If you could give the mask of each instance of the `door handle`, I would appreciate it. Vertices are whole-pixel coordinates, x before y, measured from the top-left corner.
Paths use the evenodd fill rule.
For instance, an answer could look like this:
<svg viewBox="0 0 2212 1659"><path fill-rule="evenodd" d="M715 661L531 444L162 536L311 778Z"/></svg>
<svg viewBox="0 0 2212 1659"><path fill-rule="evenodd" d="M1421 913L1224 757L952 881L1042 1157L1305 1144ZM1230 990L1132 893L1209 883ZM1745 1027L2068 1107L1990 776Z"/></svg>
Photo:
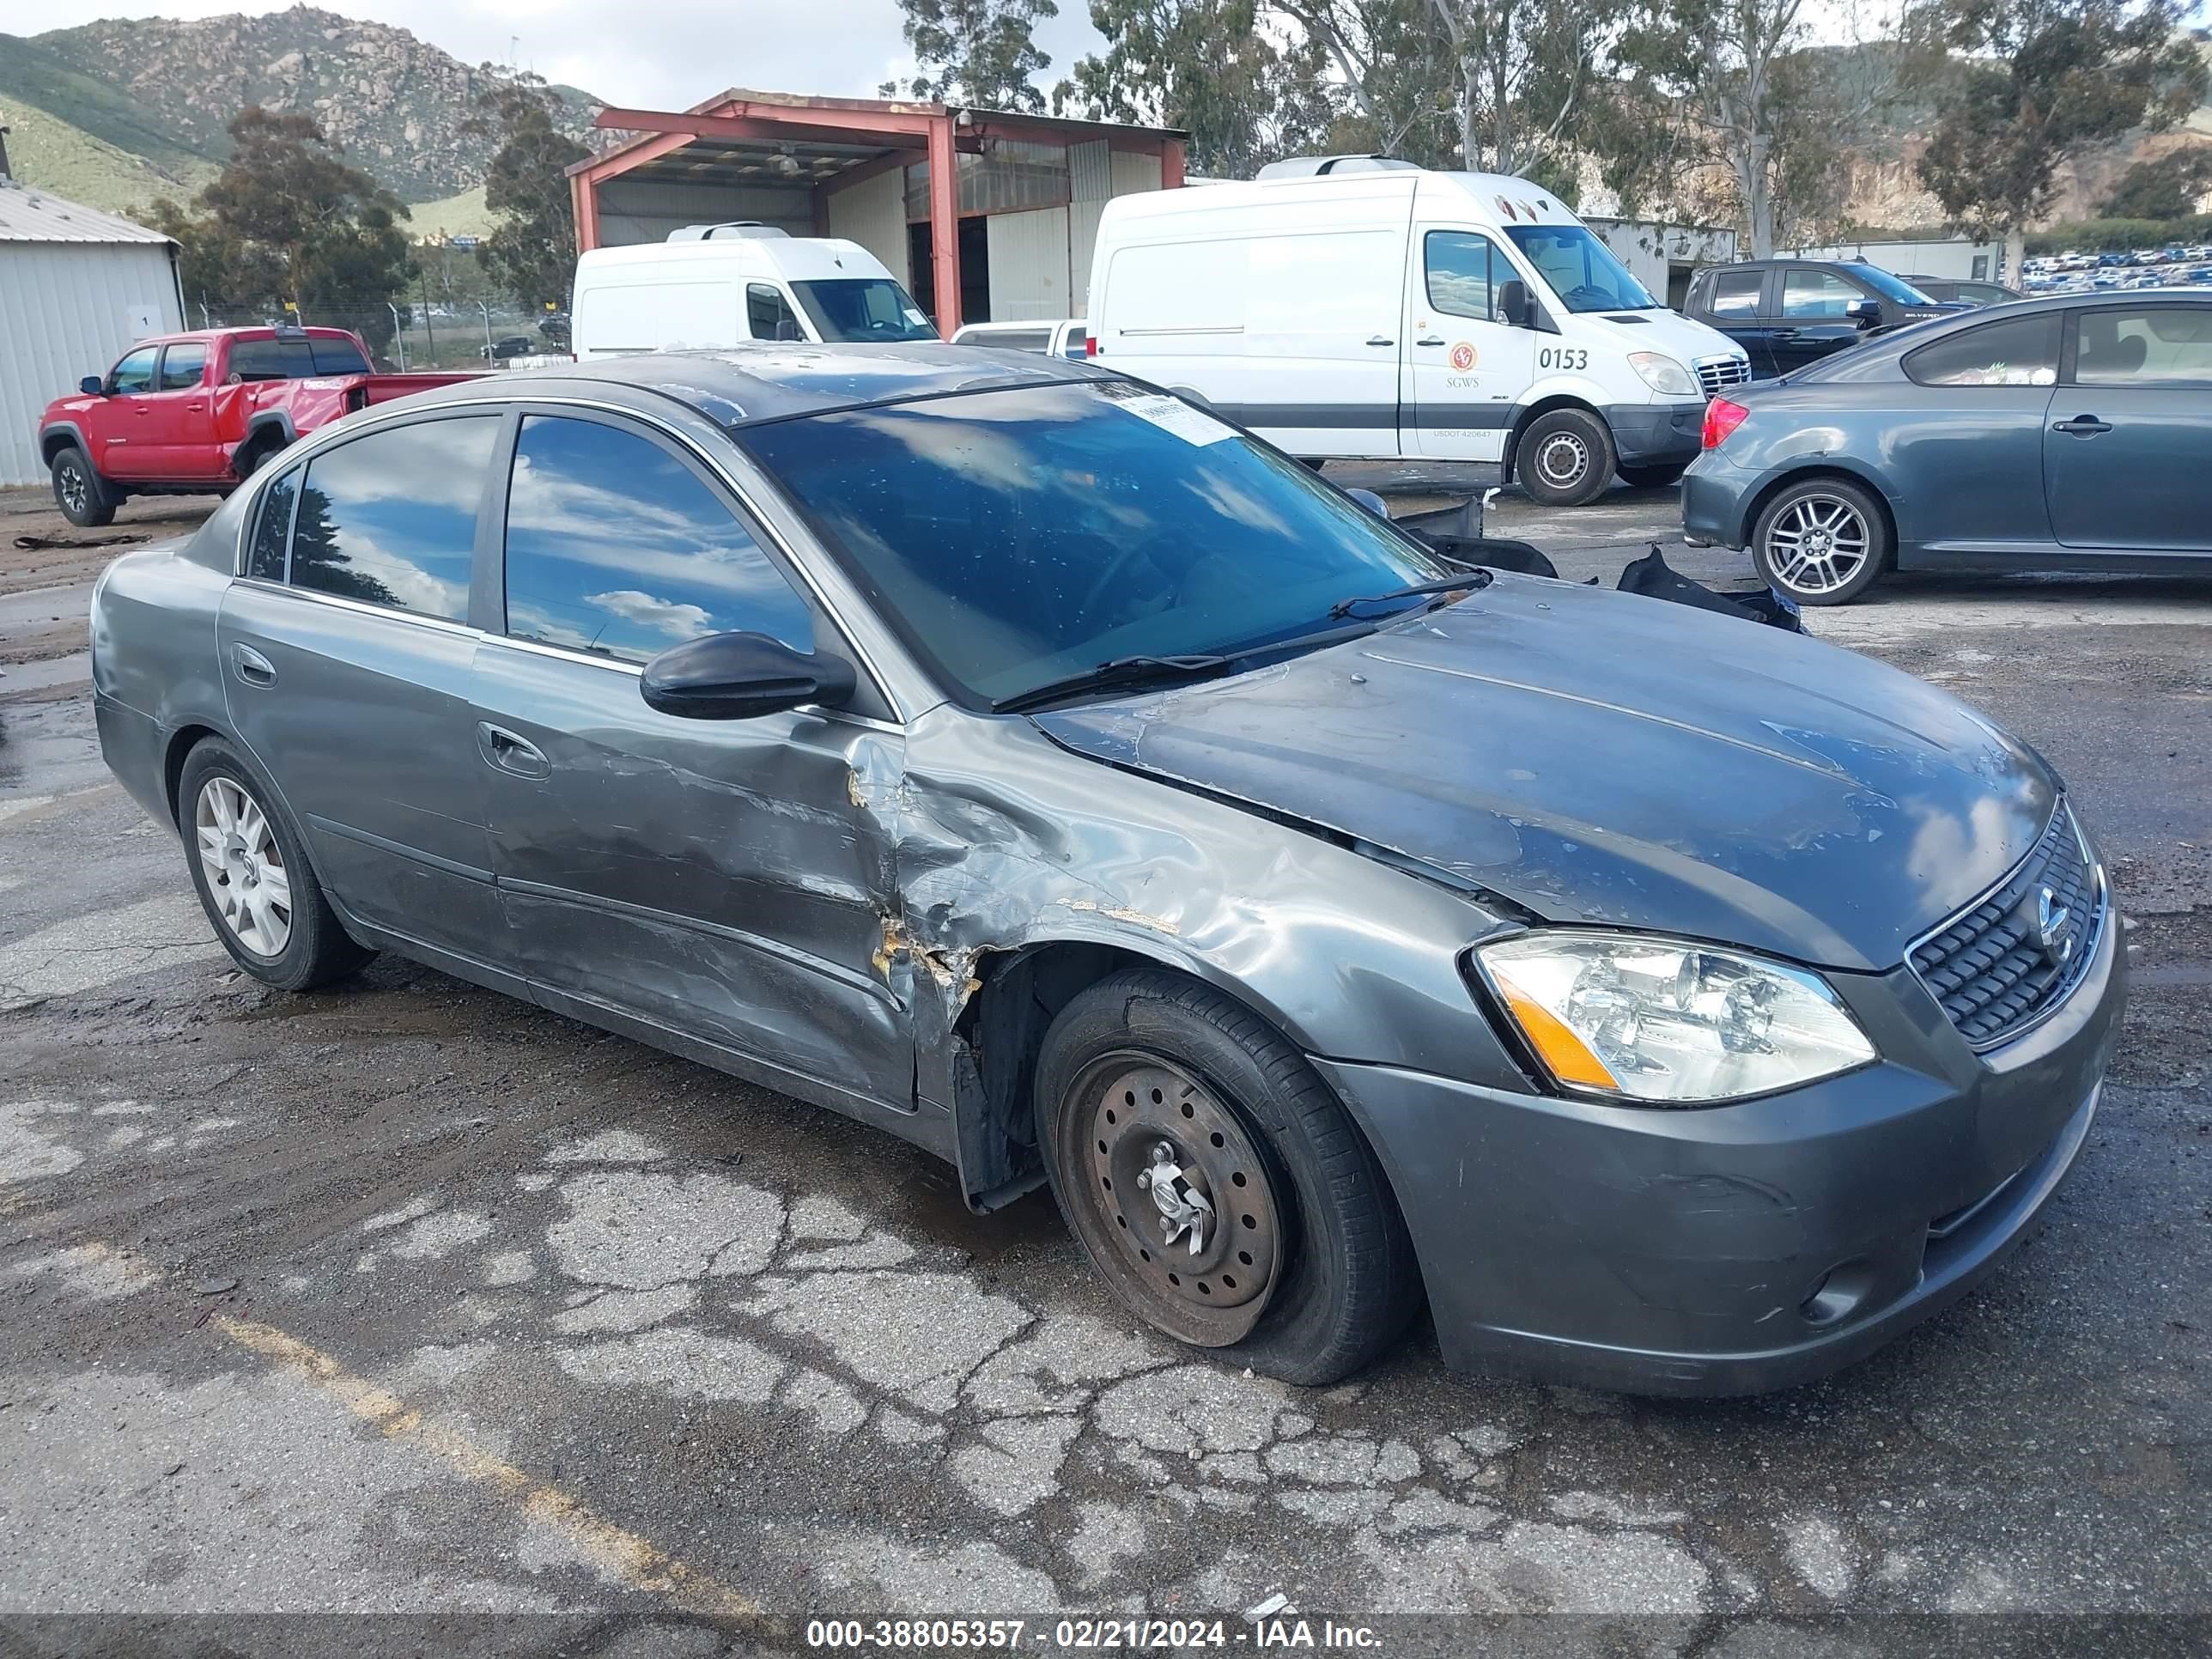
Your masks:
<svg viewBox="0 0 2212 1659"><path fill-rule="evenodd" d="M1425 347L1443 346L1445 343L1443 337L1436 335L1419 337L1415 342L1416 344Z"/></svg>
<svg viewBox="0 0 2212 1659"><path fill-rule="evenodd" d="M1395 338L1382 337L1379 335L1371 336L1365 343L1371 347L1389 347L1395 344Z"/></svg>
<svg viewBox="0 0 2212 1659"><path fill-rule="evenodd" d="M1778 328L1771 331L1771 338L1778 341L1793 341L1800 337L1801 331L1794 327Z"/></svg>
<svg viewBox="0 0 2212 1659"><path fill-rule="evenodd" d="M276 670L267 658L254 648L243 644L234 644L230 651L234 669L240 680L249 686L260 688L274 685L276 678Z"/></svg>
<svg viewBox="0 0 2212 1659"><path fill-rule="evenodd" d="M2072 436L2088 437L2111 431L2112 426L2092 415L2082 415L2068 421L2054 423L2052 431Z"/></svg>
<svg viewBox="0 0 2212 1659"><path fill-rule="evenodd" d="M204 412L204 404L198 402L193 402L185 405L186 411L193 413Z"/></svg>
<svg viewBox="0 0 2212 1659"><path fill-rule="evenodd" d="M482 754L493 766L520 776L540 778L550 775L550 764L543 752L520 735L489 722L479 721L477 726Z"/></svg>

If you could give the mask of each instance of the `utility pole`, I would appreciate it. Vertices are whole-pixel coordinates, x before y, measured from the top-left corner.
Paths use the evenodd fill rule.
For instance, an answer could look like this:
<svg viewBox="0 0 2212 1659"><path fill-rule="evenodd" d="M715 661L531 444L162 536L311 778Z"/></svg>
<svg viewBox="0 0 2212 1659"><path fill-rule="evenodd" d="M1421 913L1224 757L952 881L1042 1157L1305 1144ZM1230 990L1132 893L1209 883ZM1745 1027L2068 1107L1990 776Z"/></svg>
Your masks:
<svg viewBox="0 0 2212 1659"><path fill-rule="evenodd" d="M387 308L392 313L395 326L394 343L398 357L398 366L401 373L408 372L404 333L404 325L396 304L387 301Z"/></svg>
<svg viewBox="0 0 2212 1659"><path fill-rule="evenodd" d="M426 344L428 368L435 368L434 329L432 319L427 269L418 263L418 276L421 283L425 315Z"/></svg>

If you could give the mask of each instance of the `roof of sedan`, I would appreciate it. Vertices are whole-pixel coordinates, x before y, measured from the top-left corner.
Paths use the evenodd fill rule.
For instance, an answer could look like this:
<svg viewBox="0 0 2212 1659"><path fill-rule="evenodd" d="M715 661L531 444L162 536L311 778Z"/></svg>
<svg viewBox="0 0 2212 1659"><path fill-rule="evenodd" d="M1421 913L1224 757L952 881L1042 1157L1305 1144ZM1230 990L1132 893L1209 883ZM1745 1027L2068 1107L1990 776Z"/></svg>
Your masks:
<svg viewBox="0 0 2212 1659"><path fill-rule="evenodd" d="M529 381L581 380L643 388L684 402L721 425L743 426L818 412L1046 382L1098 380L1115 378L1102 368L1043 354L918 342L905 343L752 343L720 349L624 356L524 371Z"/></svg>

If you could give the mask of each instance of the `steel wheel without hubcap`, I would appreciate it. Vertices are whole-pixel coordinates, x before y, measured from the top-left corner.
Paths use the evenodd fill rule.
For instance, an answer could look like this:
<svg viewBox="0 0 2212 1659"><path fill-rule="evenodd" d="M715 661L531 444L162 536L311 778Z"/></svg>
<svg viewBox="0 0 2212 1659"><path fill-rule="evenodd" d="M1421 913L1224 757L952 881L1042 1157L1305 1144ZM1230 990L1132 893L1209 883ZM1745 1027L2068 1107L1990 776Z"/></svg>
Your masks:
<svg viewBox="0 0 2212 1659"><path fill-rule="evenodd" d="M1563 492L1572 489L1584 477L1592 464L1589 446L1573 432L1556 431L1545 437L1535 455L1535 467L1546 486Z"/></svg>
<svg viewBox="0 0 2212 1659"><path fill-rule="evenodd" d="M271 825L259 804L235 780L217 775L208 779L198 793L195 809L196 843L207 886L223 925L240 947L258 958L272 959L283 954L292 933L293 907L290 878Z"/></svg>
<svg viewBox="0 0 2212 1659"><path fill-rule="evenodd" d="M1080 1073L1066 1099L1070 1133L1061 1138L1060 1173L1075 1223L1124 1299L1156 1327L1195 1346L1224 1347L1247 1336L1267 1309L1277 1281L1285 1221L1267 1167L1237 1114L1196 1079L1156 1056L1127 1050L1101 1057Z"/></svg>
<svg viewBox="0 0 2212 1659"><path fill-rule="evenodd" d="M1769 527L1765 539L1768 565L1778 582L1794 594L1817 598L1840 591L1862 570L1871 551L1869 527L1856 505L1838 496L1814 493L1790 502Z"/></svg>

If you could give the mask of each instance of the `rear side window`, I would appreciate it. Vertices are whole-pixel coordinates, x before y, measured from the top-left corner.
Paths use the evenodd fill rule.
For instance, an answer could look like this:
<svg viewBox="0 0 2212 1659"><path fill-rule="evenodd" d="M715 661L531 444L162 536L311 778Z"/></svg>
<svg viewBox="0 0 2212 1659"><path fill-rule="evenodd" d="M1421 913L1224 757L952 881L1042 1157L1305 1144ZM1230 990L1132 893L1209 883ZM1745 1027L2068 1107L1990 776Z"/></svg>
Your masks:
<svg viewBox="0 0 2212 1659"><path fill-rule="evenodd" d="M454 622L466 619L478 503L501 420L494 415L418 422L369 434L317 455L306 468L291 544L290 583L304 588Z"/></svg>
<svg viewBox="0 0 2212 1659"><path fill-rule="evenodd" d="M2056 383L2061 319L2054 313L2005 320L1971 329L1921 348L1905 357L1904 366L1910 379L1930 386L2049 386Z"/></svg>
<svg viewBox="0 0 2212 1659"><path fill-rule="evenodd" d="M248 544L244 572L246 576L275 582L283 581L286 572L286 552L298 490L299 473L295 469L277 478L263 492L252 536Z"/></svg>
<svg viewBox="0 0 2212 1659"><path fill-rule="evenodd" d="M757 283L747 285L746 304L749 331L753 339L763 341L793 341L804 338L799 322L781 292L772 285Z"/></svg>
<svg viewBox="0 0 2212 1659"><path fill-rule="evenodd" d="M740 520L688 466L655 442L616 428L568 417L532 416L522 422L510 482L506 536L507 632L514 637L639 663L687 640L733 630L763 632L799 651L812 651L815 635L811 610Z"/></svg>
<svg viewBox="0 0 2212 1659"><path fill-rule="evenodd" d="M186 390L198 386L204 373L206 357L206 347L202 343L172 344L166 349L161 370L160 386L162 391Z"/></svg>
<svg viewBox="0 0 2212 1659"><path fill-rule="evenodd" d="M1446 314L1483 319L1492 319L1493 264L1496 258L1494 246L1486 236L1464 231L1431 231L1424 237L1424 253L1427 295L1431 308ZM1496 274L1499 281L1511 275L1510 266Z"/></svg>
<svg viewBox="0 0 2212 1659"><path fill-rule="evenodd" d="M1747 317L1759 313L1765 276L1759 270L1722 271L1714 276L1707 303L1709 311L1714 314Z"/></svg>

